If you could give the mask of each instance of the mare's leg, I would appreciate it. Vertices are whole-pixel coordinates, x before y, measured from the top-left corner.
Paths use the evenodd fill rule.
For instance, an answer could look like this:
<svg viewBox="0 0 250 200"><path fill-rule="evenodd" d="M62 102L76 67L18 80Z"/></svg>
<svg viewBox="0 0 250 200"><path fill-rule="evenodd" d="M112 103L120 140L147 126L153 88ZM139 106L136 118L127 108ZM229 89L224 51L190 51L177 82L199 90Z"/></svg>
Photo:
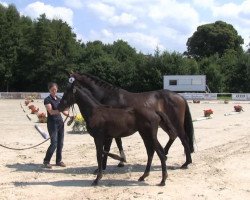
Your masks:
<svg viewBox="0 0 250 200"><path fill-rule="evenodd" d="M94 140L96 148L96 152L98 165L98 169L97 176L96 178L92 184L92 186L98 185L99 180L101 179L103 175L102 172L102 162L103 146L103 140L105 140L101 137L94 137Z"/></svg>
<svg viewBox="0 0 250 200"><path fill-rule="evenodd" d="M120 153L120 155L125 161L126 163L126 156L125 156L122 144L122 142L121 138L115 138L116 143ZM120 161L120 164L119 162L118 167L124 167L124 162Z"/></svg>
<svg viewBox="0 0 250 200"><path fill-rule="evenodd" d="M182 169L186 169L188 166L188 164L192 163L191 152L189 145L189 139L187 135L184 130L181 130L180 133L179 137L182 143L182 144L184 147L186 157L186 161L181 167Z"/></svg>
<svg viewBox="0 0 250 200"><path fill-rule="evenodd" d="M154 150L152 140L150 140L147 136L142 133L140 133L141 136L143 140L144 144L146 148L148 158L146 168L143 175L137 180L140 181L144 181L146 177L148 177L150 172L150 168L151 166L154 153Z"/></svg>

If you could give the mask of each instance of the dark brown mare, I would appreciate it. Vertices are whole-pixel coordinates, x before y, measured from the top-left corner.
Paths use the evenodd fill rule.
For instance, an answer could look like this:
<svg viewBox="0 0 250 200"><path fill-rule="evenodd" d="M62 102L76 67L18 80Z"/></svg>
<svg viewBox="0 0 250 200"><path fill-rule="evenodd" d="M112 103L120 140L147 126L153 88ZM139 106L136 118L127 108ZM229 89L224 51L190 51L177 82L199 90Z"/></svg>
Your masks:
<svg viewBox="0 0 250 200"><path fill-rule="evenodd" d="M115 108L100 104L92 95L90 91L82 87L80 82L71 78L70 77L71 82L68 86L58 106L60 112L76 103L85 119L88 132L94 139L97 154L98 168L97 176L92 185L97 185L102 176L103 147L106 139L110 138L125 137L133 134L138 131L144 142L147 151L148 159L146 168L144 174L139 179L139 181L143 181L149 174L154 152L156 151L160 159L162 168L162 179L159 185L164 187L167 176L166 159L163 148L157 139L157 135L158 125L161 120L161 114L152 109L144 108L145 109L122 108Z"/></svg>
<svg viewBox="0 0 250 200"><path fill-rule="evenodd" d="M188 164L192 163L191 155L194 151L193 143L194 133L192 118L190 112L189 107L186 100L180 95L174 92L167 90L161 90L139 93L132 93L127 91L123 89L118 88L92 75L84 73L84 74L73 73L70 77L73 77L80 82L82 86L87 88L98 101L103 104L113 106L124 106L131 107L139 109L145 109L143 108L151 109L164 113L167 117L161 120L159 124L162 128L169 136L169 140L164 149L166 156L170 148L177 136L179 137L184 147L185 152L186 156L186 160L182 167L183 168L187 168ZM118 147L121 153L122 148L121 144L121 140L118 138L115 140L118 141ZM171 123L167 122L170 120Z"/></svg>

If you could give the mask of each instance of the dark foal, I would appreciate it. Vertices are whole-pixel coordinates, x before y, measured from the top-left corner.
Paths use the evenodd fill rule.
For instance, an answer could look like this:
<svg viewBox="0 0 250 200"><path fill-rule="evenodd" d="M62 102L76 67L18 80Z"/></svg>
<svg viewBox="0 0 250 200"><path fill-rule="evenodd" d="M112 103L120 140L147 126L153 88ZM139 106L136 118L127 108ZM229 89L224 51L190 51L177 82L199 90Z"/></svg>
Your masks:
<svg viewBox="0 0 250 200"><path fill-rule="evenodd" d="M166 157L164 153L164 150L157 139L157 135L158 125L161 119L160 115L153 110L147 109L142 109L138 110L131 108L114 108L103 105L96 101L89 91L87 89L77 85L77 81L71 79L71 83L65 91L58 108L60 111L76 103L80 110L86 121L87 129L90 134L94 139L97 155L98 169L97 176L92 185L97 185L102 176L103 149L104 141L109 138L125 137L134 134L137 130L142 138L145 145L148 157L147 165L144 174L139 179L139 181L143 181L149 174L154 152L156 151L160 159L162 168L162 179L159 185L164 187L167 176L166 161Z"/></svg>

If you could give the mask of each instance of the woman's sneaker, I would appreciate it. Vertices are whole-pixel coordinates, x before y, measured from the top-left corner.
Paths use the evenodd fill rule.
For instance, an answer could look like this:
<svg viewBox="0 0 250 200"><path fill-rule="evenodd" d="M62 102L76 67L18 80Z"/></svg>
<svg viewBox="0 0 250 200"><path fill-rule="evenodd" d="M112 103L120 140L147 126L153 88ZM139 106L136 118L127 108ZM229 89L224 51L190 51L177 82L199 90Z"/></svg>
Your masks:
<svg viewBox="0 0 250 200"><path fill-rule="evenodd" d="M49 163L44 162L43 165L44 169L45 168L51 169L52 167L53 166Z"/></svg>
<svg viewBox="0 0 250 200"><path fill-rule="evenodd" d="M58 162L60 163L56 163L56 166L65 167L67 166L62 162Z"/></svg>

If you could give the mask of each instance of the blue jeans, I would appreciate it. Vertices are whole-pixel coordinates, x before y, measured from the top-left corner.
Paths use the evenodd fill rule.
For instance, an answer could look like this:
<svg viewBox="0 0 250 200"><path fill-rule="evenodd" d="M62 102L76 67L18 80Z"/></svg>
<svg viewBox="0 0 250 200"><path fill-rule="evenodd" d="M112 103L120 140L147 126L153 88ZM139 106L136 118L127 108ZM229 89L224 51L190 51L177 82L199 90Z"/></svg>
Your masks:
<svg viewBox="0 0 250 200"><path fill-rule="evenodd" d="M48 130L50 137L51 144L50 145L47 150L46 155L44 159L44 163L50 163L50 161L52 157L55 150L56 150L56 163L60 163L62 160L62 152L64 137L64 125L63 120L59 119L60 120L48 120L47 125Z"/></svg>

